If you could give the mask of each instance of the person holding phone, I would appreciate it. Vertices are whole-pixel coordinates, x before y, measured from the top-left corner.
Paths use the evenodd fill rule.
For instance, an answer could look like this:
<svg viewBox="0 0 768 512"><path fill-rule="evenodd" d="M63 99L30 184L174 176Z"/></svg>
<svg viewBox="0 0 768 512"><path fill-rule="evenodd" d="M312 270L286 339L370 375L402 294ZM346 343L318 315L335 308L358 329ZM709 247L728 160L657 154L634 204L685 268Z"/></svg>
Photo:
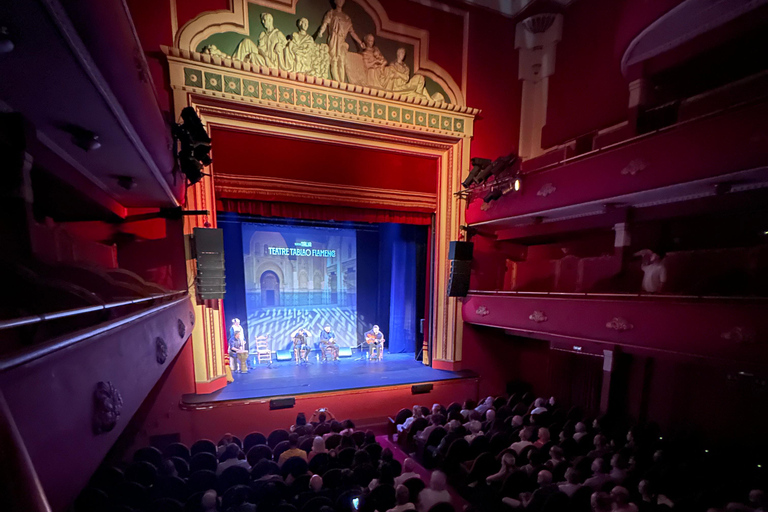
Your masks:
<svg viewBox="0 0 768 512"><path fill-rule="evenodd" d="M330 412L327 408L323 407L315 410L309 422L315 427L318 425L327 421L331 421L336 419L332 412Z"/></svg>

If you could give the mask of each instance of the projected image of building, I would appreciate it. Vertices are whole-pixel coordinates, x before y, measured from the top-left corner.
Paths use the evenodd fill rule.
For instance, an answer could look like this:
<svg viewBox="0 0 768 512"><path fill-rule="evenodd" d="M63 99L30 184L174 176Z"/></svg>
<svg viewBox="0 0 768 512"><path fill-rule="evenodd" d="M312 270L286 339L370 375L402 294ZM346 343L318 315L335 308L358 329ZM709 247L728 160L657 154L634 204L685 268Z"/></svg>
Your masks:
<svg viewBox="0 0 768 512"><path fill-rule="evenodd" d="M356 306L356 248L354 231L346 230L315 228L276 227L271 225L243 224L243 253L245 276L245 290L249 338L269 334L274 351L289 347L291 333L300 328L308 329L315 337L325 324L329 324L339 337L338 343L343 346L355 346Z"/></svg>

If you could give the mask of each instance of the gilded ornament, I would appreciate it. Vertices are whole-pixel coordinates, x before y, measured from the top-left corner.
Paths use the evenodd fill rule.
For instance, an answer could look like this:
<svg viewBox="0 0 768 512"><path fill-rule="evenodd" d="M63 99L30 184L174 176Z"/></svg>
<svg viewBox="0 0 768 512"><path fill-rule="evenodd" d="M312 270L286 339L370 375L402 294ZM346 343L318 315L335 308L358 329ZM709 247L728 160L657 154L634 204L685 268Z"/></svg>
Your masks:
<svg viewBox="0 0 768 512"><path fill-rule="evenodd" d="M623 318L619 317L614 317L612 320L606 323L607 328L621 332L633 329L633 325Z"/></svg>

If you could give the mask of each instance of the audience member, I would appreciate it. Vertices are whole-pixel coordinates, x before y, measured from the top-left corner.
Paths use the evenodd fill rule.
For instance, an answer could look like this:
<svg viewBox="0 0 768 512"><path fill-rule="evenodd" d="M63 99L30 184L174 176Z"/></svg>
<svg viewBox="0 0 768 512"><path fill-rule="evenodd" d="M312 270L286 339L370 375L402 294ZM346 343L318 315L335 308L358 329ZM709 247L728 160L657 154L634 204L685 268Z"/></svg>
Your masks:
<svg viewBox="0 0 768 512"><path fill-rule="evenodd" d="M419 493L418 500L419 505L418 508L419 512L428 512L434 506L439 503L451 503L451 496L447 488L447 480L446 475L442 472L437 470L432 473L429 486L424 489Z"/></svg>
<svg viewBox="0 0 768 512"><path fill-rule="evenodd" d="M328 453L325 443L324 439L320 436L316 436L313 440L312 448L308 456L307 460L311 461L313 457L319 453Z"/></svg>
<svg viewBox="0 0 768 512"><path fill-rule="evenodd" d="M411 478L420 478L420 475L414 471L416 467L415 461L411 458L406 458L403 462L402 469L402 473L396 477L394 481L395 485L399 485Z"/></svg>
<svg viewBox="0 0 768 512"><path fill-rule="evenodd" d="M408 488L401 484L396 486L396 506L388 510L387 512L403 512L411 510L416 510L415 506L410 500L410 492Z"/></svg>
<svg viewBox="0 0 768 512"><path fill-rule="evenodd" d="M417 419L423 417L423 413L422 409L420 405L414 405L412 411L412 416L406 419L404 423L397 426L398 431L405 432L409 429L411 424Z"/></svg>
<svg viewBox="0 0 768 512"><path fill-rule="evenodd" d="M250 471L250 467L247 461L248 460L240 459L242 452L237 444L232 443L227 445L220 458L220 460L216 470L216 475L221 475L224 471L226 469L232 466L240 466Z"/></svg>
<svg viewBox="0 0 768 512"><path fill-rule="evenodd" d="M529 440L532 436L532 432L530 428L524 428L519 431L519 437L520 441L514 443L509 447L512 449L519 455L526 446L531 446L534 444Z"/></svg>
<svg viewBox="0 0 768 512"><path fill-rule="evenodd" d="M299 441L299 436L295 433L291 433L288 440L289 448L282 453L279 458L278 464L281 468L287 460L292 457L299 457L305 461L308 461L307 453L303 450L298 447Z"/></svg>

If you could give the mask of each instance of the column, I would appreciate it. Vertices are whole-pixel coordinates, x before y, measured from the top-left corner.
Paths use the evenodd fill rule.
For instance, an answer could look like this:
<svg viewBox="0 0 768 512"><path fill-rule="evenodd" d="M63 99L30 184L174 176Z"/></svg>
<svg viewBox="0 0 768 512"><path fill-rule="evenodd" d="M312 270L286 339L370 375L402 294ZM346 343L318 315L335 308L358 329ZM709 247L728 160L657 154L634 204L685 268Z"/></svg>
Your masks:
<svg viewBox="0 0 768 512"><path fill-rule="evenodd" d="M541 133L546 121L548 94L548 78L555 72L555 60L556 46L562 36L562 14L545 13L529 17L517 24L515 36L515 46L519 53L519 65L518 76L523 83L519 147L519 155L523 158L532 158L543 153L541 145Z"/></svg>

